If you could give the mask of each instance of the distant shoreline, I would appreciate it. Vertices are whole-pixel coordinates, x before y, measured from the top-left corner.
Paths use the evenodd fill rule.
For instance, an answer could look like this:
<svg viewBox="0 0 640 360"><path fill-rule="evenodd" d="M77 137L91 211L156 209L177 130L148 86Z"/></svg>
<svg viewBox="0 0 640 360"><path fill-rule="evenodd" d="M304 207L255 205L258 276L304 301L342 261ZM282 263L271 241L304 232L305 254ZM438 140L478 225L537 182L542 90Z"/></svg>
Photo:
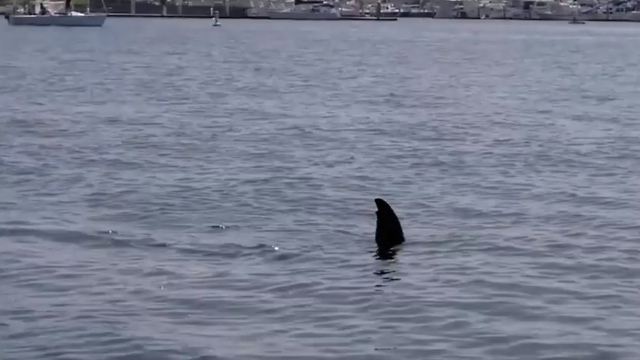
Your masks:
<svg viewBox="0 0 640 360"><path fill-rule="evenodd" d="M125 12L109 12L107 17L124 18L153 18L176 19L211 19L212 17L209 13L201 12L196 13L178 14L171 13L164 15L160 13L137 13L133 14ZM568 21L561 19L538 19L524 18L520 19L516 18L488 18L484 19L476 18L439 18L403 17L382 17L379 19L372 17L361 18L345 17L338 20L351 21L365 20L368 21L393 21L401 19L419 19L442 20L482 20L535 21L553 22L564 21ZM225 16L224 11L219 11L219 19L236 19L259 20L291 20L289 19L271 19L263 17L250 17L245 14L245 8L231 7L231 16ZM624 22L633 23L638 22L624 19L591 19L582 21L589 22ZM0 11L0 16L5 16L11 14L6 11ZM316 21L326 21L324 20L313 20ZM302 20L294 20L297 21L304 21Z"/></svg>
<svg viewBox="0 0 640 360"><path fill-rule="evenodd" d="M373 17L367 17L366 20L371 20L390 21L402 19L414 19L443 20L470 20L479 21L477 20L526 21L555 22L565 22L568 20L560 19L537 19L525 18L521 19L515 18L489 18L485 19L473 18L433 18L427 17L423 18L417 17L397 17L392 18L388 17L381 17L380 19L376 19ZM133 18L174 18L197 19L211 19L211 16L207 14L166 14L168 15L157 14L135 13L137 14L125 13L109 13L108 17ZM241 17L226 17L221 12L219 18L245 19L250 20L291 20L289 19L271 19L263 17L251 17L247 16ZM636 21L632 21L623 19L594 19L590 20L583 20L587 22L626 22L633 23ZM341 20L364 20L361 18L345 17ZM303 20L307 22L311 20ZM294 20L297 21L304 21L302 20ZM322 20L314 20L317 21L324 21Z"/></svg>

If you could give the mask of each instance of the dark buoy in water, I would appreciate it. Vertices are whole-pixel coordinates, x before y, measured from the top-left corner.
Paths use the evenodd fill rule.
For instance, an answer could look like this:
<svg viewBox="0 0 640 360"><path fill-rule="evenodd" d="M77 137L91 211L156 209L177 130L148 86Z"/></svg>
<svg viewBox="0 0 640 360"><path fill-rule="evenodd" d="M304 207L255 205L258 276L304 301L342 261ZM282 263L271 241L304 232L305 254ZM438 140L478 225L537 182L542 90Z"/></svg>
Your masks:
<svg viewBox="0 0 640 360"><path fill-rule="evenodd" d="M221 26L221 24L219 22L219 11L215 10L213 16L214 14L214 21L213 26L216 27Z"/></svg>

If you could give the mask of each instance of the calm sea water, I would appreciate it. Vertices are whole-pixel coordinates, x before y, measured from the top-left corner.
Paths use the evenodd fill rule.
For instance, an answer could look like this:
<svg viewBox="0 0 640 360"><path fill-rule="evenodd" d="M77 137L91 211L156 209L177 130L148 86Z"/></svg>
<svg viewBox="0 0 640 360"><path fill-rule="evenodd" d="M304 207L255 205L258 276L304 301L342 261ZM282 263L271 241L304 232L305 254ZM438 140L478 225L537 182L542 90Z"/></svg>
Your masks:
<svg viewBox="0 0 640 360"><path fill-rule="evenodd" d="M110 18L101 29L0 27L0 359L350 359L633 359L640 357L640 91L637 73L640 51L637 24L471 21L409 19L393 23L224 21L219 29L201 20L139 20ZM399 213L408 241L393 261L374 258L375 197L384 197Z"/></svg>

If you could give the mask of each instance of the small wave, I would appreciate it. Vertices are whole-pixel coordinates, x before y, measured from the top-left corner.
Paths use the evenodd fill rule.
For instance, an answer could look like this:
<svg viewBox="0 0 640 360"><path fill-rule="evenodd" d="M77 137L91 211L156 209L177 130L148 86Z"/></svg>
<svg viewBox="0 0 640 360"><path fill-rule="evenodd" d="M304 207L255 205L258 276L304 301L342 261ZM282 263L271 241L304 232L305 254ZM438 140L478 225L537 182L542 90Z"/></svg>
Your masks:
<svg viewBox="0 0 640 360"><path fill-rule="evenodd" d="M11 228L0 228L0 237L22 238L31 237L53 241L59 243L74 244L94 248L133 248L156 247L167 247L167 244L162 243L149 238L129 238L113 230L89 232L73 230L66 230L50 228L51 229L38 229L13 227Z"/></svg>
<svg viewBox="0 0 640 360"><path fill-rule="evenodd" d="M277 261L284 261L295 257L300 254L289 252L283 252L280 247L263 243L248 245L233 243L204 244L200 243L188 244L178 242L172 243L165 241L160 241L148 236L142 237L124 233L116 230L102 230L90 232L73 230L20 228L16 227L8 228L0 228L0 238L5 237L17 239L30 238L42 239L59 243L72 244L94 249L127 248L142 250L157 249L166 249L186 255L206 257L217 257L231 259L250 256L267 257Z"/></svg>

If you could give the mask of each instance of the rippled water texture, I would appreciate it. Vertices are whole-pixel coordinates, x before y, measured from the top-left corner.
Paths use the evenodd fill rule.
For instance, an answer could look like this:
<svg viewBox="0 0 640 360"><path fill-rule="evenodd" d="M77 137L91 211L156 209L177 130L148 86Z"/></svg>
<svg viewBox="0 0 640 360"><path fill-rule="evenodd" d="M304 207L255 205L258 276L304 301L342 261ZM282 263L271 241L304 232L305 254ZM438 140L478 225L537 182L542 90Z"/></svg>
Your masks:
<svg viewBox="0 0 640 360"><path fill-rule="evenodd" d="M601 23L460 21L412 19L390 23L346 23L243 21L223 20L219 29L207 21L109 19L101 29L18 28L0 24L0 356L1 360L103 359L456 359L636 359L640 358L639 143L638 25ZM395 208L408 240L393 261L374 258L375 197L383 197Z"/></svg>

